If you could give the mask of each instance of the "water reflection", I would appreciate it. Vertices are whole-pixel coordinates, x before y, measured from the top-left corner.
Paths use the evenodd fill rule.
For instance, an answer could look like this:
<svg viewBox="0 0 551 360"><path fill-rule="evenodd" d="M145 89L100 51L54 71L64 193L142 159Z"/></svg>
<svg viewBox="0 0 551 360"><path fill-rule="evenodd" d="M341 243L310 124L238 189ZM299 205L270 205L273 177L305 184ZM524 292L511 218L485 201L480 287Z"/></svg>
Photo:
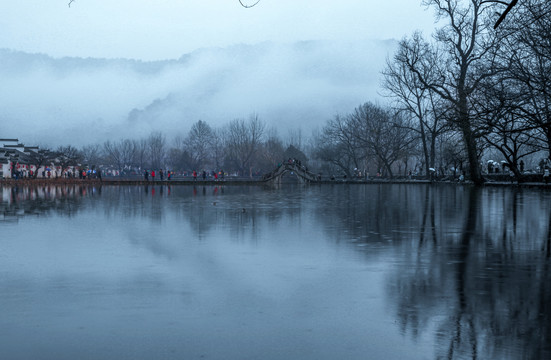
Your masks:
<svg viewBox="0 0 551 360"><path fill-rule="evenodd" d="M52 212L60 215L69 216L73 215L78 211L82 197L101 196L101 187L85 185L43 185L41 186L0 186L0 221L9 222L16 222L22 217L31 215L35 216L42 215Z"/></svg>
<svg viewBox="0 0 551 360"><path fill-rule="evenodd" d="M80 284L80 276L91 277L87 272L59 282L68 288L109 298L102 306L109 308L112 290L137 307L145 322L150 323L155 315L171 319L173 333L189 336L189 324L203 335L194 335L200 343L212 328L221 327L219 311L230 313L224 321L244 339L252 340L259 331L276 338L320 348L302 354L301 358L363 358L378 354L377 358L436 358L459 359L551 358L551 292L550 288L551 220L551 193L524 189L492 188L481 189L458 186L378 185L283 187L277 190L243 186L153 186L137 187L81 187L1 188L4 220L38 214L53 218L82 215L96 234L73 245L72 257L84 246L86 254L72 261L79 264L90 262L89 273L101 272L101 277L89 279L93 289ZM0 285L23 298L37 289L34 282L10 268L0 267L0 273L15 274ZM399 353L400 339L390 336L389 323L396 324L401 338L407 340L407 351ZM170 312L154 306L153 295L167 303ZM260 345L246 355L263 354L265 358L278 358L277 354L268 357ZM384 333L387 345L375 344L373 334ZM279 342L288 358L298 356L294 350ZM345 342L327 342L338 335L347 334ZM64 262L67 252L59 252L59 262ZM18 302L7 300L11 307L18 310ZM60 265L63 274L75 271ZM229 350L219 345L219 355ZM26 224L31 232L36 230L30 222ZM224 307L216 302L221 295ZM15 261L25 262L25 254ZM180 325L176 315L186 320ZM313 329L324 333L315 337ZM248 324L236 328L235 322ZM119 324L124 334L127 325ZM271 326L281 331L266 331ZM425 352L428 343L433 353Z"/></svg>
<svg viewBox="0 0 551 360"><path fill-rule="evenodd" d="M437 357L451 359L476 358L549 358L551 352L550 309L551 299L549 265L549 247L551 216L548 193L525 193L521 190L469 189L463 202L464 208L459 217L450 217L449 207L454 207L453 202L442 203L438 198L453 199L444 192L450 189L427 188L425 197L429 201L422 208L421 235L426 231L426 217L430 218L433 241L429 246L424 240L424 235L417 241L399 247L400 258L404 261L388 279L388 294L396 303L396 313L404 333L414 337L434 326Z"/></svg>

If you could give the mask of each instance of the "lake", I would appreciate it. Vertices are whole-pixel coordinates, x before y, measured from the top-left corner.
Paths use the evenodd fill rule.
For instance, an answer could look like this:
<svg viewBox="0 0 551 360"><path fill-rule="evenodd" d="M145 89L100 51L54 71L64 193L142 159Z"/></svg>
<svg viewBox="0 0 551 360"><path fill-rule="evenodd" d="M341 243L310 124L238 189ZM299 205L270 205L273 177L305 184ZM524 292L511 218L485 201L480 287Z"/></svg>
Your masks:
<svg viewBox="0 0 551 360"><path fill-rule="evenodd" d="M381 184L301 186L286 184L277 189L249 186L80 186L0 187L0 349L3 359L475 359L551 359L551 191L508 188L478 188L451 185Z"/></svg>

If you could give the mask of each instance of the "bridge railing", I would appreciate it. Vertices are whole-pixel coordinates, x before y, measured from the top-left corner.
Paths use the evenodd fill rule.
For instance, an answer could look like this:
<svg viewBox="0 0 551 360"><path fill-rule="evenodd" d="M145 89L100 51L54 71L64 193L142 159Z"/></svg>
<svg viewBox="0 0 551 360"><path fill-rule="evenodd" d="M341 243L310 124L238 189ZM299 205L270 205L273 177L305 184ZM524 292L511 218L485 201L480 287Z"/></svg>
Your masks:
<svg viewBox="0 0 551 360"><path fill-rule="evenodd" d="M306 167L299 164L295 162L285 162L280 165L275 169L271 172L266 174L262 177L262 180L267 182L270 181L279 180L287 172L292 172L298 177L309 182L315 182L320 181L320 176L307 170Z"/></svg>

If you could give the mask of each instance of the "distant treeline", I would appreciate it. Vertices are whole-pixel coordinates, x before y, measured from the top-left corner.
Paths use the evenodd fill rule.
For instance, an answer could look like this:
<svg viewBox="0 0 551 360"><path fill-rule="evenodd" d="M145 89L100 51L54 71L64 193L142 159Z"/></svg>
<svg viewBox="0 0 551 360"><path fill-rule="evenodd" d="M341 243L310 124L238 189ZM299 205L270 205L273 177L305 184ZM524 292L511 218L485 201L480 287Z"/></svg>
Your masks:
<svg viewBox="0 0 551 360"><path fill-rule="evenodd" d="M356 173L368 173L391 177L405 174L455 176L464 175L476 183L484 182L483 173L496 168L521 180L523 171L536 169L542 172L548 160L551 147L551 1L526 0L518 3L496 30L494 26L503 10L503 3L478 0L424 0L425 5L435 11L440 26L429 40L417 32L403 39L383 70L382 94L391 101L384 105L367 102L345 114L337 114L305 140L299 131L283 139L254 114L249 119L236 119L217 129L200 120L194 123L187 135L171 137L170 144L163 133L155 132L142 139L122 139L76 149L70 146L57 148L56 155L65 153L70 162L111 167L121 171L133 169L169 169L174 171L211 170L223 169L245 175L269 171L280 162L289 157L308 161L309 168L317 172L352 176Z"/></svg>

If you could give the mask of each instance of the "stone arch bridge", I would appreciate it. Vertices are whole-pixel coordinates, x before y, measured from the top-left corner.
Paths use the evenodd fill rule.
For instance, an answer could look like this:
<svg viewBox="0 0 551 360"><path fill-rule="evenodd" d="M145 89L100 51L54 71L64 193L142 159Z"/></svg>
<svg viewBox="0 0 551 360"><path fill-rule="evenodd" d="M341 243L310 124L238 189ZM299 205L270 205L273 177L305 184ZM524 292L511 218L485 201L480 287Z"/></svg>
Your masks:
<svg viewBox="0 0 551 360"><path fill-rule="evenodd" d="M284 162L271 172L263 175L262 180L264 182L278 185L281 184L281 180L284 175L289 172L295 175L301 183L321 182L321 176L312 172L308 171L306 167L301 165L296 162Z"/></svg>

